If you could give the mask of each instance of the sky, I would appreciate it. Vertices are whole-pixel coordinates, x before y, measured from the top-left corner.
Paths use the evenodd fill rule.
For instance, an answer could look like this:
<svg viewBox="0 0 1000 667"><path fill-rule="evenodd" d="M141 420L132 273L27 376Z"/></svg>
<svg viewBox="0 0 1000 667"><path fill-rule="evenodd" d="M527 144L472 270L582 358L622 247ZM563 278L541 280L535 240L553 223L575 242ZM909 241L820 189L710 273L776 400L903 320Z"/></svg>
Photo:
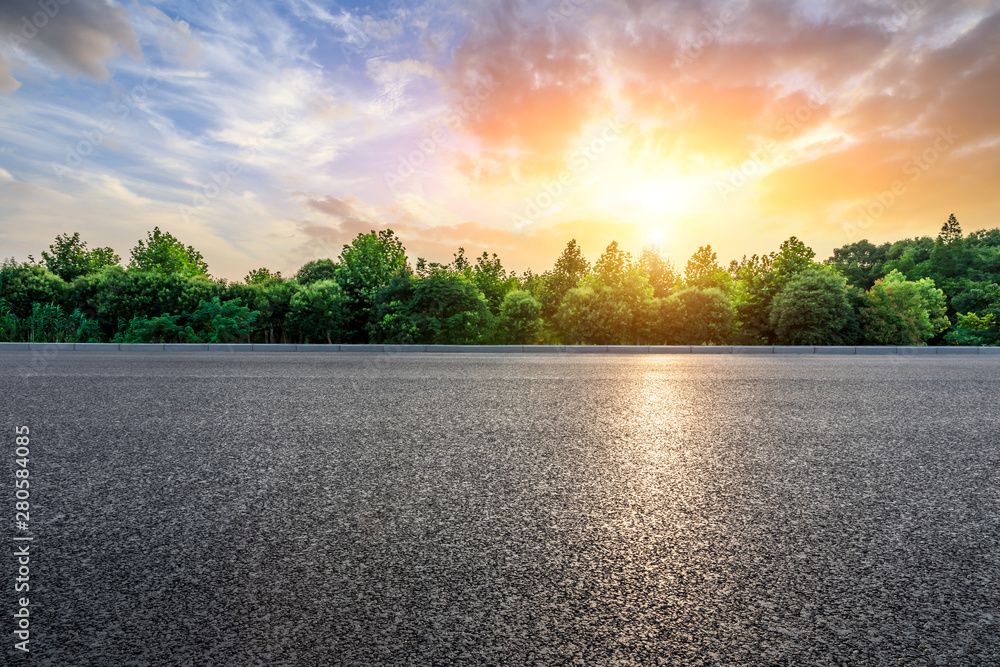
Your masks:
<svg viewBox="0 0 1000 667"><path fill-rule="evenodd" d="M411 260L448 261L460 245L471 255L496 252L509 269L546 271L572 237L593 261L613 239L634 253L651 243L681 266L700 245L711 244L722 262L771 251L793 234L826 258L834 248L866 237L875 243L935 233L953 212L966 231L1000 226L1000 1L950 1L587 0L339 4L322 0L131 1L81 0L3 0L0 4L0 257L38 258L58 234L78 232L90 247L111 246L127 261L130 249L156 225L202 252L213 275L237 280L261 265L290 276L306 261L336 255L358 233L389 228L402 238Z"/></svg>

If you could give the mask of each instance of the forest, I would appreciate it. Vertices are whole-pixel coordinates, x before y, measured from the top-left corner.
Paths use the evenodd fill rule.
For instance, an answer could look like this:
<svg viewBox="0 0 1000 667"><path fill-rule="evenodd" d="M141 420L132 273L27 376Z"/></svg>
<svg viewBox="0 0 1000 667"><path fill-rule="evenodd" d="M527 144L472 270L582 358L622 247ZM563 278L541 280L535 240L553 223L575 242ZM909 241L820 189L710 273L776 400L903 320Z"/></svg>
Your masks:
<svg viewBox="0 0 1000 667"><path fill-rule="evenodd" d="M290 278L262 267L249 272L241 283L212 277L200 252L157 227L136 243L125 266L111 247L89 249L78 233L59 235L38 260L5 260L0 268L0 341L54 342L365 343L406 344L571 344L990 345L1000 345L1000 228L965 234L952 214L936 238L918 237L877 245L863 240L840 247L825 261L794 236L774 251L721 265L710 245L700 247L681 270L650 246L634 258L612 241L592 266L575 240L569 241L552 268L540 274L507 272L496 253L469 258L460 247L450 263L409 262L401 240L390 230L359 234L337 257L307 262Z"/></svg>

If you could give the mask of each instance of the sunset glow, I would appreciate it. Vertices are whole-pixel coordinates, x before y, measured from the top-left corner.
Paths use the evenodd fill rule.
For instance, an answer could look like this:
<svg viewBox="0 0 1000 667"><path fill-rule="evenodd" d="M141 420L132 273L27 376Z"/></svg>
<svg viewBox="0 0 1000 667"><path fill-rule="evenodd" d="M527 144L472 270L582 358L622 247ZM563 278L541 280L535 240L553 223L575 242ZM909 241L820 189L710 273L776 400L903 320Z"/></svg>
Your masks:
<svg viewBox="0 0 1000 667"><path fill-rule="evenodd" d="M1000 7L994 2L692 2L447 3L345 5L297 0L230 4L159 1L144 6L76 0L32 32L22 20L38 10L30 0L15 0L0 7L2 34L32 34L0 43L0 204L3 214L0 254L22 259L43 249L58 234L76 230L93 245L114 247L123 254L154 224L199 247L215 275L238 278L250 267L264 265L290 274L311 258L334 256L358 232L393 228L411 256L446 262L460 245L471 254L496 251L513 270L548 267L571 237L594 259L612 239L634 253L652 241L680 264L700 245L711 244L723 261L770 249L793 234L808 241L820 257L861 237L881 241L934 233L953 211L968 230L996 226L1000 207L994 184L1000 176L1000 46Z"/></svg>

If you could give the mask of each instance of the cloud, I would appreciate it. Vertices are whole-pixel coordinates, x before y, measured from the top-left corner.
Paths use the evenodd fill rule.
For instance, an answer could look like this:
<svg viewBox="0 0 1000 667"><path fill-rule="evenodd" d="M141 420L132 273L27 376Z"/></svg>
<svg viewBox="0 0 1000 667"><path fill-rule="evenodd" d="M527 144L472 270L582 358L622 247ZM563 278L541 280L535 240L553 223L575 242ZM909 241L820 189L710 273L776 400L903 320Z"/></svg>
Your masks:
<svg viewBox="0 0 1000 667"><path fill-rule="evenodd" d="M27 251L35 253L68 223L110 235L102 244L129 245L152 223L183 229L222 275L241 277L249 266L266 263L284 271L319 253L335 256L356 234L391 227L403 237L412 255L445 262L461 244L472 254L495 250L511 267L547 269L569 238L577 238L595 258L612 238L635 248L650 229L662 229L680 256L710 241L722 257L767 251L793 232L818 249L846 241L841 225L899 178L909 186L870 234L936 233L941 209L954 209L966 229L995 224L1000 207L990 187L1000 176L1000 48L1000 12L994 0L896 3L828 0L565 0L452 3L431 0L383 9L333 9L317 0L265 0L239 3L70 1L21 45L2 45L39 11L37 0L0 1L0 92L12 92L0 133L5 173L0 186L17 194L18 207L4 209L10 225L49 237ZM948 127L960 136L915 183L902 170ZM737 195L722 200L714 186L771 144ZM578 170L573 156L596 140L611 119L623 129ZM516 232L510 220L544 195L547 202L533 224ZM81 145L89 154L58 182L52 169ZM572 183L549 198L556 177L570 170Z"/></svg>
<svg viewBox="0 0 1000 667"><path fill-rule="evenodd" d="M879 226L884 229L901 229L921 217L921 211L962 206L983 216L998 207L987 203L991 198L982 185L1000 180L1000 163L995 160L1000 133L1000 118L990 111L1000 105L1000 53L995 45L995 36L1000 27L1000 11L964 18L964 28L944 43L928 44L928 35L935 34L929 22L949 25L939 13L924 12L896 19L891 45L884 60L872 63L866 86L856 87L851 98L836 100L829 124L851 138L849 143L784 166L762 178L757 202L767 211L814 209L827 212L836 219L851 221L896 182L904 192L884 214L879 213Z"/></svg>
<svg viewBox="0 0 1000 667"><path fill-rule="evenodd" d="M917 67L913 77L913 85L920 90L939 91L939 97L926 115L925 126L931 127L952 124L959 130L968 142L1000 137L1000 118L994 111L1000 107L1000 51L995 42L1000 29L1000 8L965 32L952 44L929 54Z"/></svg>
<svg viewBox="0 0 1000 667"><path fill-rule="evenodd" d="M812 16L807 4L745 1L660 3L550 2L538 6L516 1L483 7L454 52L446 81L452 107L461 110L484 80L496 82L496 93L485 99L469 117L464 129L481 143L477 156L457 155L461 173L494 186L548 175L565 167L569 150L595 121L611 116L625 116L639 131L630 135L636 151L649 151L673 161L732 166L744 160L747 152L763 139L791 140L825 124L833 108L818 91L837 89L869 69L889 45L866 8ZM810 115L788 135L779 121L807 103ZM819 107L808 101L823 97Z"/></svg>
<svg viewBox="0 0 1000 667"><path fill-rule="evenodd" d="M414 105L413 99L408 93L408 88L418 80L432 78L434 71L432 64L410 59L395 61L382 57L369 59L366 64L367 75L379 86L377 99L373 107L382 118L389 118L400 108Z"/></svg>
<svg viewBox="0 0 1000 667"><path fill-rule="evenodd" d="M184 20L174 20L155 7L146 7L146 13L158 28L157 42L160 50L172 60L188 66L194 66L198 61L201 54L201 47L191 31L190 25Z"/></svg>
<svg viewBox="0 0 1000 667"><path fill-rule="evenodd" d="M11 76L8 63L4 53L0 51L0 93L7 93L16 90L21 84Z"/></svg>
<svg viewBox="0 0 1000 667"><path fill-rule="evenodd" d="M449 97L454 108L468 113L467 130L481 142L486 153L501 164L494 175L502 179L516 179L519 174L533 175L550 171L563 163L564 153L587 122L607 110L602 84L594 66L590 45L584 32L568 20L557 29L549 29L544 9L515 2L492 5L480 19L474 22L453 55L453 64L448 73ZM484 84L491 94L483 96Z"/></svg>
<svg viewBox="0 0 1000 667"><path fill-rule="evenodd" d="M34 0L5 0L0 6L0 34L5 35L11 46L53 68L100 81L108 79L110 74L104 65L123 51L137 60L142 57L138 41L124 9L112 6L102 0L73 0L67 3L53 2L50 10ZM0 80L11 75L4 64L0 62Z"/></svg>
<svg viewBox="0 0 1000 667"><path fill-rule="evenodd" d="M342 224L350 225L354 227L376 224L356 211L353 206L353 198L349 201L343 200L330 196L307 199L306 203L308 207L337 219Z"/></svg>

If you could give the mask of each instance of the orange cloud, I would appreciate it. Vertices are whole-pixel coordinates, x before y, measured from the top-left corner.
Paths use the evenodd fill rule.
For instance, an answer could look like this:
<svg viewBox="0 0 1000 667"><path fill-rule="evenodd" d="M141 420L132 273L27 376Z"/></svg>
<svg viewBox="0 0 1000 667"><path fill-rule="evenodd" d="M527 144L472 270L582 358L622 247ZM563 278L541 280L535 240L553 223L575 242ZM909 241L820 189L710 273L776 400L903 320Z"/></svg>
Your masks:
<svg viewBox="0 0 1000 667"><path fill-rule="evenodd" d="M533 22L529 8L512 2L491 8L489 20L475 23L454 53L454 61L448 76L449 92L456 108L468 110L483 81L491 82L492 92L469 116L465 129L479 140L486 157L497 164L486 172L464 169L469 174L487 175L498 181L548 173L561 166L565 152L588 121L606 110L605 88L595 69L590 45L583 33L572 29L554 30L544 23Z"/></svg>
<svg viewBox="0 0 1000 667"><path fill-rule="evenodd" d="M614 115L622 125L631 165L608 153L594 162L593 171L623 185L627 193L603 209L594 202L607 193L582 184L577 210L559 201L548 227L531 226L519 232L495 228L508 220L483 214L482 221L431 227L412 218L405 225L379 218L404 235L412 252L445 261L460 244L513 256L516 265L548 267L570 236L587 243L596 256L612 238L637 247L649 226L673 227L679 240L700 235L733 246L719 253L760 252L788 235L815 236L819 254L843 242L851 222L888 191L893 201L871 226L871 236L936 232L942 212L964 211L967 227L996 225L997 200L989 185L1000 175L1000 118L992 111L1000 105L1000 51L993 42L1000 29L1000 11L975 2L957 2L953 8L929 4L910 14L895 5L716 2L630 2L571 3L574 11L513 1L485 8L456 48L445 74L445 95L455 109L465 110L483 80L497 84L494 93L476 102L463 128L477 143L451 153L453 169L477 187L466 194L487 201L539 192L567 167L568 157L599 121ZM719 196L696 213L676 213L668 197L656 197L656 178L664 178L662 192L682 194L684 179L721 179L759 154L762 144L772 148L739 199L747 205L737 210ZM664 204L630 226L619 217L622 204L634 212L639 195ZM354 229L356 214L339 212L344 228Z"/></svg>

